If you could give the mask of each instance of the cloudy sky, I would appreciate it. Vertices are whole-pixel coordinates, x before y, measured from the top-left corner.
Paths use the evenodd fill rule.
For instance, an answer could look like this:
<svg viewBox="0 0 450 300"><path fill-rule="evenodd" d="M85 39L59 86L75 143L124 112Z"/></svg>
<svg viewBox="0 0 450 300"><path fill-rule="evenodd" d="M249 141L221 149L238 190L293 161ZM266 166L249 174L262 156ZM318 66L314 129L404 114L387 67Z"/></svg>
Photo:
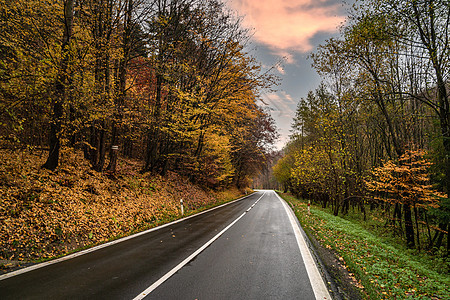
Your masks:
<svg viewBox="0 0 450 300"><path fill-rule="evenodd" d="M294 115L298 100L307 95L308 91L316 88L321 80L311 66L311 61L306 58L320 44L329 38L337 35L338 27L345 19L347 7L342 0L227 0L230 7L243 17L243 25L253 30L252 54L258 58L264 65L271 66L282 60L282 67L278 68L278 74L282 80L276 92L263 95L264 100L270 107L272 111L272 116L275 120L280 131L281 137L276 147L280 150L288 139L289 132Z"/></svg>

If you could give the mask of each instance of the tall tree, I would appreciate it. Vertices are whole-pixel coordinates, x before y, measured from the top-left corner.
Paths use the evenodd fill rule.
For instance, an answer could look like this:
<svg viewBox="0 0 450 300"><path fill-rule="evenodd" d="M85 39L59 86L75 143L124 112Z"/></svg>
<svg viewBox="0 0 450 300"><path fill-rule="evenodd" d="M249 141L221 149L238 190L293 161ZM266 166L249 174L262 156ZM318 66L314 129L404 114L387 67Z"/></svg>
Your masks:
<svg viewBox="0 0 450 300"><path fill-rule="evenodd" d="M123 12L119 12L122 16L119 22L122 28L119 34L121 55L116 61L115 86L115 90L113 98L114 104L114 110L112 122L111 137L110 162L107 169L114 173L116 170L118 156L119 146L118 146L122 130L123 114L127 90L127 78L131 60L138 56L146 54L144 47L145 39L141 31L141 27L140 23L148 16L148 8L141 7L142 1L130 0L126 0L123 6ZM137 14L139 16L132 17Z"/></svg>
<svg viewBox="0 0 450 300"><path fill-rule="evenodd" d="M55 86L55 91L52 102L52 114L50 127L49 142L50 149L47 160L42 167L53 170L58 166L60 149L61 143L60 138L64 103L67 96L67 87L69 84L70 79L68 73L68 66L71 53L70 48L73 27L74 9L74 0L65 0L64 3L64 23L63 21L64 31L61 46L61 62L57 79Z"/></svg>

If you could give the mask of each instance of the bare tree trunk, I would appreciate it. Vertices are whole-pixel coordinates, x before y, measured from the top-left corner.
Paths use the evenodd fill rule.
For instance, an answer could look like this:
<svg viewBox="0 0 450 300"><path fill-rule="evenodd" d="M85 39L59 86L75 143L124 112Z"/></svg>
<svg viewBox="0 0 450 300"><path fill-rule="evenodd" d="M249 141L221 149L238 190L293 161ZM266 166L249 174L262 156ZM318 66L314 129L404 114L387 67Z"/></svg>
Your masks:
<svg viewBox="0 0 450 300"><path fill-rule="evenodd" d="M403 233L402 226L402 219L401 206L399 203L395 203L394 210L393 218L394 232L395 235L395 225L397 220L399 224L399 234L401 237Z"/></svg>
<svg viewBox="0 0 450 300"><path fill-rule="evenodd" d="M47 160L42 167L51 170L53 170L57 168L59 162L60 142L61 126L63 114L63 105L65 101L67 91L66 90L66 86L68 79L68 65L70 53L69 45L71 40L73 26L74 8L74 0L66 0L64 3L64 31L61 50L62 51L61 55L62 59L58 77L55 87L55 93L53 99L52 108L53 110L51 119L50 129L49 144L50 148Z"/></svg>
<svg viewBox="0 0 450 300"><path fill-rule="evenodd" d="M418 214L418 210L416 206L414 205L413 209L414 211L415 222L416 228L417 248L419 251L421 250L420 245L420 233L418 219L419 218Z"/></svg>
<svg viewBox="0 0 450 300"><path fill-rule="evenodd" d="M157 82L156 83L156 98L153 116L153 121L149 133L145 166L143 171L154 171L157 163L158 157L157 158L159 143L160 145L160 131L159 124L161 112L161 96L163 75L157 75L156 78Z"/></svg>
<svg viewBox="0 0 450 300"><path fill-rule="evenodd" d="M408 248L414 248L415 244L414 229L412 218L411 208L409 204L403 204L403 208L405 225L405 231L406 241Z"/></svg>
<svg viewBox="0 0 450 300"><path fill-rule="evenodd" d="M128 62L130 58L131 46L132 20L133 0L128 0L125 9L125 13L124 28L122 38L122 43L123 57L119 60L118 69L117 84L118 88L115 99L115 109L114 118L112 121L112 132L110 156L110 161L107 170L112 172L116 172L117 161L118 157L118 145L123 114L122 112L125 101L126 91L126 81Z"/></svg>
<svg viewBox="0 0 450 300"><path fill-rule="evenodd" d="M98 132L98 146L96 150L98 156L98 160L96 165L94 165L94 169L100 173L103 169L105 163L106 145L106 131L105 129L106 125L104 120L103 119L100 123L100 129Z"/></svg>

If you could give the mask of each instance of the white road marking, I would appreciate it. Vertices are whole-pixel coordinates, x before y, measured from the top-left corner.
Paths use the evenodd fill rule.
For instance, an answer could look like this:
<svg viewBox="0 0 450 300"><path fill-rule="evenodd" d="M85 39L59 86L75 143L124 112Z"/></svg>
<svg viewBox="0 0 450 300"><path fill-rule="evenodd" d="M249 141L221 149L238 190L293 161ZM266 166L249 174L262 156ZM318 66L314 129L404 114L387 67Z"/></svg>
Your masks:
<svg viewBox="0 0 450 300"><path fill-rule="evenodd" d="M237 222L248 212L249 212L254 205L265 195L265 191L254 204L247 210L215 236L206 243L201 247L185 259L162 277L151 285L145 290L135 297L133 300L139 300L143 299L164 282L172 276L192 260L209 246Z"/></svg>
<svg viewBox="0 0 450 300"><path fill-rule="evenodd" d="M303 236L297 223L295 214L293 212L283 199L274 191L273 191L282 203L285 209L290 221L295 234L298 245L309 277L316 299L332 299L324 282L322 277L319 272L316 264L314 260Z"/></svg>
<svg viewBox="0 0 450 300"><path fill-rule="evenodd" d="M149 229L145 231L141 232L100 245L81 251L53 260L34 265L8 273L0 275L0 281L9 278L54 264L77 257L81 256L112 245L143 235L172 225L194 217L214 210L233 203L244 199L251 196L252 194L248 195L240 198L226 203L212 208L204 211L197 214L193 215L162 225Z"/></svg>

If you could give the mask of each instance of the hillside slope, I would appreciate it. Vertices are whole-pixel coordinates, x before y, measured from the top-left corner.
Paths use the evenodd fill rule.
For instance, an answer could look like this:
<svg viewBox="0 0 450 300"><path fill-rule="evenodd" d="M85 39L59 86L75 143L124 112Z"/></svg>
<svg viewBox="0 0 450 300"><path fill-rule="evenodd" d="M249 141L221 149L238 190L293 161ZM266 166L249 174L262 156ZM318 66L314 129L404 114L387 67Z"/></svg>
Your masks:
<svg viewBox="0 0 450 300"><path fill-rule="evenodd" d="M62 154L62 160L59 168L54 172L39 168L45 160L45 153L21 151L0 150L0 265L4 270L27 262L41 260L63 255L79 249L100 243L173 220L181 217L179 199L183 199L186 215L197 211L239 197L241 193L237 189L220 192L205 190L172 172L165 177L138 173L141 168L138 162L123 159L119 164L117 173L113 175L93 171L81 153L74 153L73 150L65 149Z"/></svg>

